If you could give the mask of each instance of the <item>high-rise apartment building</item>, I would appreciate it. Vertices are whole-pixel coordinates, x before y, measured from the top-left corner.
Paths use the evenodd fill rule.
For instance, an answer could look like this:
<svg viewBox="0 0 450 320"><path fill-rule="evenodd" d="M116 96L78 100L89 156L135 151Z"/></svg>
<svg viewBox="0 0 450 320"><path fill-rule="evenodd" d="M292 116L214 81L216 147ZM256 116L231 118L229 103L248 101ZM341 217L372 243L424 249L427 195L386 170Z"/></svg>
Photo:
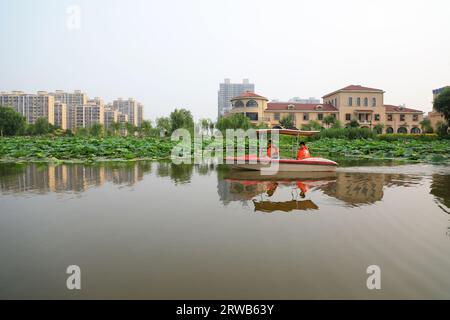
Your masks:
<svg viewBox="0 0 450 320"><path fill-rule="evenodd" d="M138 126L141 126L143 121L143 112L144 106L140 103L138 103L138 114L137 118Z"/></svg>
<svg viewBox="0 0 450 320"><path fill-rule="evenodd" d="M40 118L44 118L48 120L49 123L54 124L55 121L54 116L54 97L44 91L40 91L36 94L27 94L21 91L14 91L10 92L4 92L0 93L0 106L12 107L14 110L23 115L28 123L33 124Z"/></svg>
<svg viewBox="0 0 450 320"><path fill-rule="evenodd" d="M135 126L141 126L142 120L143 106L133 98L130 98L126 100L121 98L117 98L119 99L113 101L113 110L120 112L120 113L128 116L128 122Z"/></svg>
<svg viewBox="0 0 450 320"><path fill-rule="evenodd" d="M58 101L54 103L54 120L55 118L54 124L55 126L61 128L59 129L66 130L67 128L67 108L65 103L62 103Z"/></svg>
<svg viewBox="0 0 450 320"><path fill-rule="evenodd" d="M106 108L104 112L104 125L105 129L106 129L110 128L113 123L117 123L118 121L119 116L119 112L108 108Z"/></svg>
<svg viewBox="0 0 450 320"><path fill-rule="evenodd" d="M79 118L77 121L77 114L80 115L80 110L77 110L77 107L81 107L87 104L88 99L87 95L79 90L77 90L72 93L68 93L61 90L57 90L51 94L56 102L60 102L66 104L67 116L67 129L75 130L80 123Z"/></svg>
<svg viewBox="0 0 450 320"><path fill-rule="evenodd" d="M219 87L218 96L218 117L222 116L227 113L232 109L231 99L242 94L246 92L255 92L255 85L250 83L248 79L244 79L242 83L231 83L230 79L225 79L223 83L220 83Z"/></svg>
<svg viewBox="0 0 450 320"><path fill-rule="evenodd" d="M303 104L318 104L320 103L320 99L317 99L313 97L311 97L308 99L298 97L294 97L290 99L289 102L291 102Z"/></svg>

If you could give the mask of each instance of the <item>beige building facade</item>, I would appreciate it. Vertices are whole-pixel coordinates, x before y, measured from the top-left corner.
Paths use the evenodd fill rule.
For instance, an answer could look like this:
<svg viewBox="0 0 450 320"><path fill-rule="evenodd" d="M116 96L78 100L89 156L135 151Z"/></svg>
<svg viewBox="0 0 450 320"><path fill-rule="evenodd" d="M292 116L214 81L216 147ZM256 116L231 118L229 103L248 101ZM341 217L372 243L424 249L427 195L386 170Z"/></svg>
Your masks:
<svg viewBox="0 0 450 320"><path fill-rule="evenodd" d="M13 91L11 92L4 92L0 93L0 106L11 107L17 112L23 115L28 123L33 124L40 118L46 118L50 124L55 124L54 111L54 97L44 91L40 91L36 94L28 94L21 91Z"/></svg>
<svg viewBox="0 0 450 320"><path fill-rule="evenodd" d="M58 102L66 104L67 120L67 129L74 131L78 126L79 128L81 122L79 121L80 110L79 108L87 104L88 99L87 95L79 90L77 90L72 93L65 92L61 90L57 90L51 94L56 102Z"/></svg>
<svg viewBox="0 0 450 320"><path fill-rule="evenodd" d="M113 110L120 112L128 117L128 122L135 126L141 126L142 122L143 112L143 106L133 98L125 99L119 98L113 101Z"/></svg>
<svg viewBox="0 0 450 320"><path fill-rule="evenodd" d="M374 129L378 124L383 125L383 133L421 133L420 123L423 119L423 111L409 108L384 104L384 90L365 87L357 85L351 85L323 96L323 103L268 102L268 99L252 92L247 92L232 99L232 109L229 114L241 113L246 115L253 124L264 123L270 127L279 127L281 119L289 115L293 116L295 127L300 128L312 121L316 121L324 128L328 127L324 119L330 116L341 122L343 126L347 126L353 121L357 121L360 127Z"/></svg>
<svg viewBox="0 0 450 320"><path fill-rule="evenodd" d="M54 118L55 120L54 125L59 128L63 130L67 130L67 108L66 104L59 102L55 102L54 105Z"/></svg>

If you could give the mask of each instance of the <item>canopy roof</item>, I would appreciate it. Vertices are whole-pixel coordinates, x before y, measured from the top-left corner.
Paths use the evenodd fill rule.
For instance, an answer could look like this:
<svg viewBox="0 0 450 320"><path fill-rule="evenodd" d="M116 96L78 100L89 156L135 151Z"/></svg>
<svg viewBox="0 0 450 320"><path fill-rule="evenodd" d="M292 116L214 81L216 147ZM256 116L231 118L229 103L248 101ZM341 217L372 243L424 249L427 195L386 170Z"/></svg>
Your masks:
<svg viewBox="0 0 450 320"><path fill-rule="evenodd" d="M320 133L320 131L306 131L290 129L259 129L261 130L256 130L256 131L258 135L262 133L271 133L269 134L277 133L280 135L300 136L312 136L318 133Z"/></svg>

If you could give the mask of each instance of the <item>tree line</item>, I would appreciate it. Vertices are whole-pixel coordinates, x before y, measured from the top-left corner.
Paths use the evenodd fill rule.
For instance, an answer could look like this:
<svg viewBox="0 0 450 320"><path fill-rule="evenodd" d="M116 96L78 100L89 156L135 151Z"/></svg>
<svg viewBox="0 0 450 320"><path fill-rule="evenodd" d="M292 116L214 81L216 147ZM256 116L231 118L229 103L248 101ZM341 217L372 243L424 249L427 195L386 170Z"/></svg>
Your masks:
<svg viewBox="0 0 450 320"><path fill-rule="evenodd" d="M251 128L260 129L268 128L266 124L255 125L251 123L250 119L243 114L235 114L225 117L220 117L215 123L209 119L201 119L195 124L191 111L184 109L176 109L171 112L169 116L157 118L154 124L150 121L144 120L141 126L136 127L129 123L124 124L118 123L112 123L107 129L101 124L96 123L87 128L79 128L74 132L67 130L63 130L48 123L47 119L43 118L38 119L34 124L27 124L24 117L11 108L0 106L0 136L28 135L43 135L47 134L62 135L99 136L115 136L126 135L151 136L156 137L169 135L174 131L181 128L194 131L212 134L215 128L223 132L227 129L242 129L247 130ZM445 88L434 101L434 109L443 114L446 121L437 125L437 133L441 136L447 136L450 122L450 88ZM313 130L320 131L328 129L344 129L342 123L333 116L330 115L323 118L322 122L325 128L318 121L312 120L298 128L302 130ZM279 120L280 124L283 128L292 129L296 129L293 116L289 115ZM434 133L429 119L425 119L420 123L423 133ZM373 129L373 133L382 133L384 127L383 124L376 124ZM359 128L359 122L353 119L345 128Z"/></svg>

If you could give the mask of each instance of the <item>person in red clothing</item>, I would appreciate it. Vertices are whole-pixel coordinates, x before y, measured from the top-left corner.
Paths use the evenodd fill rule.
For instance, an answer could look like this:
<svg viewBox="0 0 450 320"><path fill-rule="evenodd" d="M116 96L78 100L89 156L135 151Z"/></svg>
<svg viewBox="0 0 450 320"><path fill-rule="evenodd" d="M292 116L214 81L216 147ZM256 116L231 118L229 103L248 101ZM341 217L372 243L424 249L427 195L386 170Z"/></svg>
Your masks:
<svg viewBox="0 0 450 320"><path fill-rule="evenodd" d="M300 147L297 154L297 160L301 160L306 159L311 157L310 153L308 148L304 142L301 142L300 145Z"/></svg>
<svg viewBox="0 0 450 320"><path fill-rule="evenodd" d="M279 158L279 150L276 146L272 144L272 140L269 140L268 148L267 151L267 155L269 158L273 158L275 159Z"/></svg>

